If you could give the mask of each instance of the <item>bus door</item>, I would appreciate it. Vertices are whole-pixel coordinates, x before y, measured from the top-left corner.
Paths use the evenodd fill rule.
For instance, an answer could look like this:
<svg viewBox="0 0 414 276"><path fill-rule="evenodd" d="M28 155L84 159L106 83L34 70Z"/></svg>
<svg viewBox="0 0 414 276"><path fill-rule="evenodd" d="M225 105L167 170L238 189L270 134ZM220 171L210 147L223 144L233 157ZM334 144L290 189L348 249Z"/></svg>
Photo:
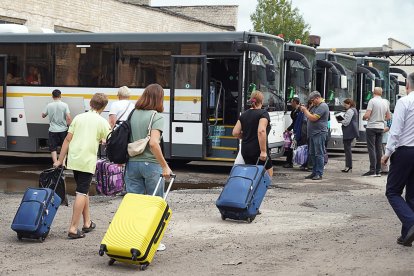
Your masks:
<svg viewBox="0 0 414 276"><path fill-rule="evenodd" d="M206 114L205 110L207 102L204 97L206 74L206 56L172 56L172 78L170 94L170 130L171 152L171 158L201 158L205 156L204 138Z"/></svg>
<svg viewBox="0 0 414 276"><path fill-rule="evenodd" d="M5 55L0 55L0 150L3 150L7 148L6 130L5 111L6 96L7 84L7 56Z"/></svg>

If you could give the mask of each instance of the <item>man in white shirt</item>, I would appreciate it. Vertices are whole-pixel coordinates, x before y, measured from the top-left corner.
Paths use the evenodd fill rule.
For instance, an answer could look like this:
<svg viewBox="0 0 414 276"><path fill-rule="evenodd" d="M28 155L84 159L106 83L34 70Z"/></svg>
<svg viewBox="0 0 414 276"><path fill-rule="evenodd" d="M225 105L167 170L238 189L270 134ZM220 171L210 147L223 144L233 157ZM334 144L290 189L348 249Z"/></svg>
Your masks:
<svg viewBox="0 0 414 276"><path fill-rule="evenodd" d="M374 96L368 103L367 110L364 116L363 115L363 120L367 120L366 132L367 138L367 146L369 155L370 165L369 171L363 174L363 176L381 176L381 168L382 146L382 137L384 129L384 121L391 118L389 106L386 101L383 100L382 95L382 87L374 87Z"/></svg>
<svg viewBox="0 0 414 276"><path fill-rule="evenodd" d="M127 86L123 86L119 88L118 93L118 97L119 101L113 102L110 109L109 116L109 122L111 126L113 129L117 121L125 121L128 117L131 111L135 108L134 104L130 102L129 97L130 99L130 90Z"/></svg>
<svg viewBox="0 0 414 276"><path fill-rule="evenodd" d="M414 239L414 126L414 73L411 73L406 80L406 86L407 96L398 100L395 109L387 143L385 153L381 161L385 166L390 158L390 165L386 188L386 195L390 204L402 223L401 236L397 239L397 243L406 246L411 246ZM405 201L402 196L405 187Z"/></svg>

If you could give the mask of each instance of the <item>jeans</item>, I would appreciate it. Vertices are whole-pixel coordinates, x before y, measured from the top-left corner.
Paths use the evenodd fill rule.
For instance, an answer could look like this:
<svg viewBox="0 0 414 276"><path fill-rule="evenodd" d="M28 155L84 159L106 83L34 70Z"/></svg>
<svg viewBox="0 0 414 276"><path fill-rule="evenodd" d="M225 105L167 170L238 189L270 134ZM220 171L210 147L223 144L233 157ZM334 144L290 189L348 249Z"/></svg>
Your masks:
<svg viewBox="0 0 414 276"><path fill-rule="evenodd" d="M383 129L368 128L366 129L367 141L367 146L369 155L370 167L369 171L374 173L379 174L381 170L382 146L382 141Z"/></svg>
<svg viewBox="0 0 414 276"><path fill-rule="evenodd" d="M321 176L323 175L324 167L324 155L326 151L325 143L327 138L327 133L320 133L310 137L309 142L309 157L313 164L313 175L317 175Z"/></svg>
<svg viewBox="0 0 414 276"><path fill-rule="evenodd" d="M154 163L142 161L132 162L128 162L126 166L125 178L126 188L127 193L145 194L152 195L154 191L162 173L162 168L158 163ZM156 195L162 197L164 193L164 179L162 179Z"/></svg>
<svg viewBox="0 0 414 276"><path fill-rule="evenodd" d="M404 239L408 231L414 224L414 158L413 160L414 152L414 147L406 147L398 147L394 153L390 156L390 164L386 187L386 196L392 208L400 220L402 224L401 234ZM402 194L405 187L405 201Z"/></svg>
<svg viewBox="0 0 414 276"><path fill-rule="evenodd" d="M348 168L352 168L352 143L354 139L344 139L343 142L344 146L345 158L345 167Z"/></svg>

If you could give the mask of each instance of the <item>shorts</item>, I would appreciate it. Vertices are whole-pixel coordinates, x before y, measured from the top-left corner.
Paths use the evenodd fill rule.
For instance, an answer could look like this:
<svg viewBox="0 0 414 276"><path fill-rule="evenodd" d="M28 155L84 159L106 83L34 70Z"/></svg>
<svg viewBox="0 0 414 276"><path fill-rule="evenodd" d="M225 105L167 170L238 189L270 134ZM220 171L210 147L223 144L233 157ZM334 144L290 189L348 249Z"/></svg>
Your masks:
<svg viewBox="0 0 414 276"><path fill-rule="evenodd" d="M245 162L245 164L252 165L256 165L257 161L258 161L258 157L249 157L251 156L245 157L243 155L243 158ZM269 155L268 156L268 160L266 164L265 169L268 170L272 168L273 166L272 161ZM258 165L264 165L265 161L263 161L259 160Z"/></svg>
<svg viewBox="0 0 414 276"><path fill-rule="evenodd" d="M76 184L76 192L82 194L86 195L88 194L92 179L93 175L92 173L83 172L79 171L73 170L73 173Z"/></svg>
<svg viewBox="0 0 414 276"><path fill-rule="evenodd" d="M63 131L65 132L49 132L49 150L52 152L57 151L57 148L62 146L63 143L67 135L67 131Z"/></svg>

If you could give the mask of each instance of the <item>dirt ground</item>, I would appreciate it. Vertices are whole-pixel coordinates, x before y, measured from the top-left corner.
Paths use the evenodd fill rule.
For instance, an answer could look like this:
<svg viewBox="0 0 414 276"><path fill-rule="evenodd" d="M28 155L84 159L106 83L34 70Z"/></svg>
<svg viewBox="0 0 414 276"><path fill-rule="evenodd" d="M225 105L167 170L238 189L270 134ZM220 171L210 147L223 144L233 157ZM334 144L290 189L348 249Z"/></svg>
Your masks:
<svg viewBox="0 0 414 276"><path fill-rule="evenodd" d="M54 221L51 233L44 243L28 240L18 241L10 225L21 199L21 194L0 194L0 257L1 275L133 275L140 273L147 275L414 275L413 261L414 249L396 244L400 229L400 223L392 211L384 195L386 178L359 177L368 168L367 153L354 154L354 172L346 174L340 172L344 162L343 154L330 155L323 181L303 180L308 173L297 169L282 169L280 161L275 168L276 173L261 208L262 213L251 224L232 221L222 221L214 203L222 188L173 190L167 199L173 211L172 219L163 240L167 247L166 251L157 253L152 263L144 273L135 266L116 263L112 266L107 266L108 256L98 256L100 242L122 198L118 197L112 198L97 196L91 197L91 214L98 227L83 239L75 240L66 239L72 208L61 206ZM193 187L205 187L223 183L231 166L223 164L207 169L205 163L201 166L191 165L175 169L178 183ZM68 199L73 203L73 196Z"/></svg>

